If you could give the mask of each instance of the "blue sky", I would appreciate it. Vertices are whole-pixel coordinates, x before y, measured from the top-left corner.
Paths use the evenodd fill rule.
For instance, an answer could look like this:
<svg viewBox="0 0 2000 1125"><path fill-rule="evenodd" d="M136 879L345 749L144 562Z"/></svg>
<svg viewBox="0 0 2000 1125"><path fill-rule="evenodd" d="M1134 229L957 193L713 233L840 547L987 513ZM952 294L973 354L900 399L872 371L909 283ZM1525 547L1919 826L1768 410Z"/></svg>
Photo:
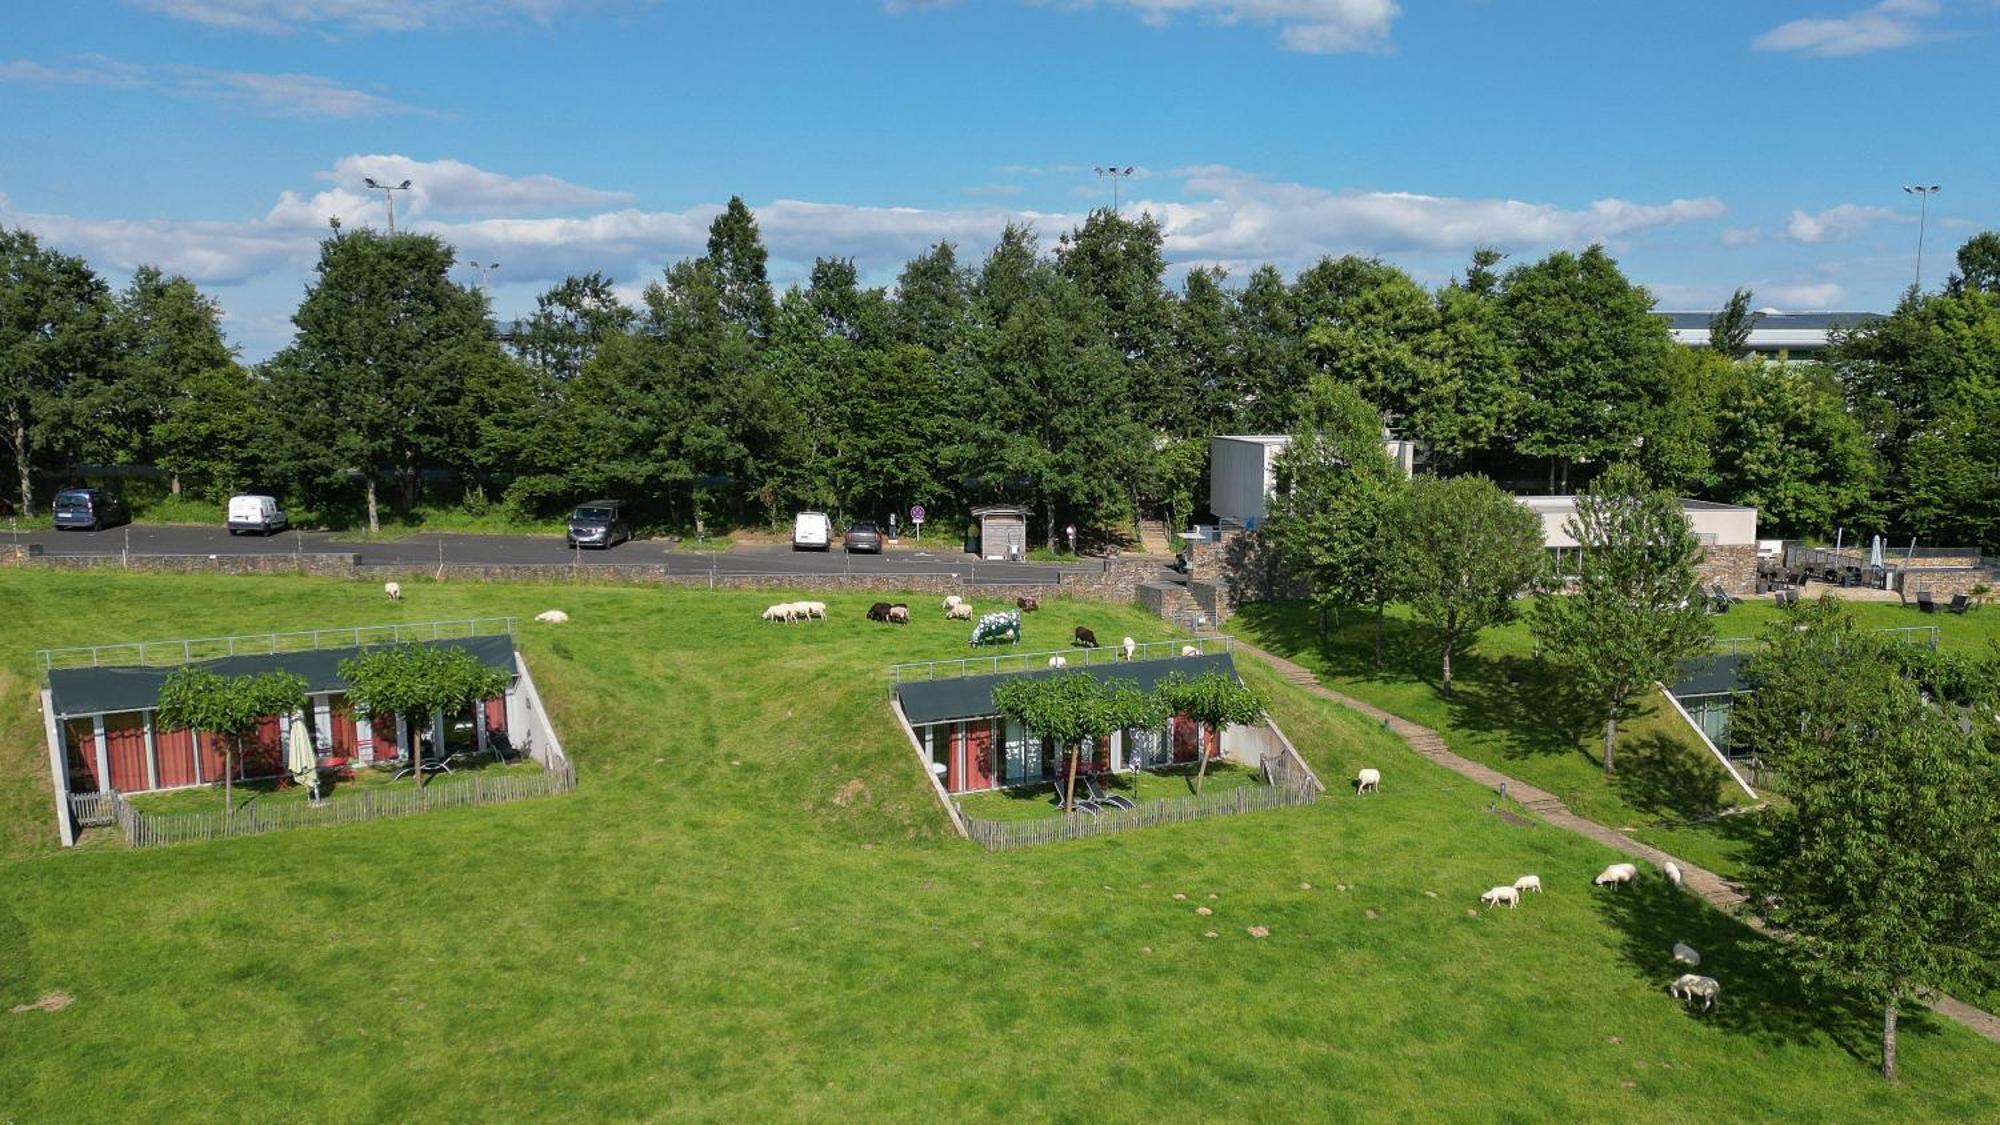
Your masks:
<svg viewBox="0 0 2000 1125"><path fill-rule="evenodd" d="M854 256L870 279L889 282L903 259L944 237L976 259L1010 217L1031 220L1048 243L1111 193L1093 166L1133 165L1123 204L1162 216L1173 263L1302 268L1323 253L1376 253L1437 284L1483 242L1520 259L1603 240L1667 308L1707 308L1744 283L1777 308L1886 308L1912 279L1917 203L1900 186L1936 182L1925 277L1941 281L1957 243L2000 220L1989 76L2000 53L2000 0L1677 0L957 0L72 0L8 8L0 51L0 223L28 227L122 281L142 261L190 274L223 300L232 336L253 359L280 347L329 215L351 225L384 221L360 177L415 180L398 224L447 236L471 259L501 263L491 282L496 312L515 316L564 273L601 269L634 293L666 263L699 250L708 218L734 192L759 210L779 281L800 277L815 254Z"/></svg>

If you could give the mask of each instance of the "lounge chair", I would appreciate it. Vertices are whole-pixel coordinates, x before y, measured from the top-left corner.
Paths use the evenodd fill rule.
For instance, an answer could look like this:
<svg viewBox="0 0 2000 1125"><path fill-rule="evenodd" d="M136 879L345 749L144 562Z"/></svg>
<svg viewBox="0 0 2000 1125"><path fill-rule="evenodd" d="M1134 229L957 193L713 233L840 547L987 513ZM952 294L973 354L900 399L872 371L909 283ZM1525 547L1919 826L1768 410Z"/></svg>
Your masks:
<svg viewBox="0 0 2000 1125"><path fill-rule="evenodd" d="M1742 599L1729 593L1720 582L1711 585L1711 592L1717 599L1727 601L1731 603L1740 603Z"/></svg>
<svg viewBox="0 0 2000 1125"><path fill-rule="evenodd" d="M1127 810L1136 808L1136 804L1131 799L1120 794L1109 794L1095 776L1087 775L1082 778L1089 796L1098 805Z"/></svg>
<svg viewBox="0 0 2000 1125"><path fill-rule="evenodd" d="M1933 614L1937 612L1937 607L1928 590L1917 591L1916 598L1918 607L1923 614Z"/></svg>
<svg viewBox="0 0 2000 1125"><path fill-rule="evenodd" d="M1085 813L1095 818L1101 810L1098 803L1089 798L1087 787L1083 792L1079 793L1072 807L1072 811ZM1050 803L1055 809L1062 810L1064 806L1064 784L1058 779Z"/></svg>
<svg viewBox="0 0 2000 1125"><path fill-rule="evenodd" d="M1968 595L1961 593L1953 595L1952 600L1948 607L1949 611L1956 615L1963 615L1969 609L1970 603Z"/></svg>
<svg viewBox="0 0 2000 1125"><path fill-rule="evenodd" d="M459 755L455 753L448 754L442 753L442 748L425 743L421 746L419 763L414 766L406 762L392 776L391 780L397 780L416 771L454 773L450 762ZM426 755L421 750L429 750Z"/></svg>

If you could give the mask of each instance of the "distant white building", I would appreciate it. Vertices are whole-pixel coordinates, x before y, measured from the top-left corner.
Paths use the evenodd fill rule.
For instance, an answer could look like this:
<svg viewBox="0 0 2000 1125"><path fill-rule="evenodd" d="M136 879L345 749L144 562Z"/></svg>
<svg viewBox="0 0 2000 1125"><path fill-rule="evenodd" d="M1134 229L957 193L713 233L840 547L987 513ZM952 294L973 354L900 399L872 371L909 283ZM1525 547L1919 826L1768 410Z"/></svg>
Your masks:
<svg viewBox="0 0 2000 1125"><path fill-rule="evenodd" d="M1211 491L1210 508L1223 525L1245 528L1258 527L1268 514L1268 503L1275 489L1275 459L1291 442L1289 435L1219 435L1211 440ZM1417 443L1389 437L1385 430L1385 449L1406 475L1413 475L1418 458Z"/></svg>
<svg viewBox="0 0 2000 1125"><path fill-rule="evenodd" d="M1705 561L1700 569L1705 581L1719 582L1734 595L1748 592L1754 585L1757 546L1757 512L1756 508L1683 498L1679 503L1704 551ZM1519 496L1515 500L1541 518L1544 545L1550 553L1554 574L1567 575L1576 574L1578 543L1569 533L1567 525L1577 512L1576 496Z"/></svg>
<svg viewBox="0 0 2000 1125"><path fill-rule="evenodd" d="M1787 312L1765 307L1755 312L1751 331L1742 358L1786 359L1801 362L1815 360L1830 346L1832 332L1839 328L1849 328L1882 319L1881 314L1862 312ZM1665 312L1675 342L1691 347L1706 347L1709 342L1709 325L1714 313L1698 311Z"/></svg>

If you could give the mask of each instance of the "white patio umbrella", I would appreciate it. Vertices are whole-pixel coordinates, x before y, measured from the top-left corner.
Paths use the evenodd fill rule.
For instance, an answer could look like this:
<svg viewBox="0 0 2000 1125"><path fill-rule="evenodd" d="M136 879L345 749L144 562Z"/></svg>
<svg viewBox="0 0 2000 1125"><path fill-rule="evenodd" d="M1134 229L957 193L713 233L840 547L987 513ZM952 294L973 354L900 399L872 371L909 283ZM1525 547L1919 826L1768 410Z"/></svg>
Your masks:
<svg viewBox="0 0 2000 1125"><path fill-rule="evenodd" d="M287 769L299 785L311 787L313 801L319 798L318 788L317 758L311 735L307 728L303 714L295 714L291 720L287 756Z"/></svg>
<svg viewBox="0 0 2000 1125"><path fill-rule="evenodd" d="M1878 534L1872 538L1869 559L1870 566L1880 568L1883 564L1884 545L1882 536Z"/></svg>

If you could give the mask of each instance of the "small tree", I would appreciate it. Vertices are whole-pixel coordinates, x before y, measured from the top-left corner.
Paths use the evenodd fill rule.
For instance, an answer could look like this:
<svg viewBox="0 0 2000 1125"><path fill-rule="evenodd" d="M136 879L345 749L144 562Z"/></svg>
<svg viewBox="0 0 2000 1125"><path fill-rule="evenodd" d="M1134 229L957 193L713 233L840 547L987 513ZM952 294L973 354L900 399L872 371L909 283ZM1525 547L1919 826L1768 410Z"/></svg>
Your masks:
<svg viewBox="0 0 2000 1125"><path fill-rule="evenodd" d="M1435 629L1441 644L1441 692L1448 699L1452 693L1452 655L1481 629L1514 619L1514 599L1543 568L1543 550L1539 519L1483 476L1463 476L1451 478L1420 477L1414 482L1390 517L1388 543L1400 590L1418 619Z"/></svg>
<svg viewBox="0 0 2000 1125"><path fill-rule="evenodd" d="M1702 548L1678 502L1669 494L1653 489L1638 468L1620 463L1577 498L1577 510L1565 528L1579 546L1579 572L1573 593L1551 588L1542 593L1532 625L1538 642L1554 663L1564 667L1573 686L1590 701L1603 722L1603 769L1614 773L1614 748L1618 724L1636 712L1638 700L1657 682L1668 678L1680 662L1706 652L1713 637L1696 571Z"/></svg>
<svg viewBox="0 0 2000 1125"><path fill-rule="evenodd" d="M1771 811L1769 827L1752 848L1749 882L1772 923L1793 936L1781 949L1809 982L1868 997L1882 1010L1881 1071L1896 1078L1897 1022L1902 1004L1922 989L1979 989L2000 983L2000 864L2000 760L1981 739L1991 739L1989 724L1960 725L1957 706L1931 698L1900 670L1893 643L1857 630L1850 614L1830 600L1781 619L1746 670L1755 689L1732 717L1733 739L1780 765L1790 803Z"/></svg>
<svg viewBox="0 0 2000 1125"><path fill-rule="evenodd" d="M338 671L347 685L350 705L373 716L413 719L411 730L422 730L436 711L455 712L504 693L511 679L505 671L488 666L464 649L437 645L406 645L368 650L340 662ZM409 747L420 793L424 785L424 774L416 745Z"/></svg>
<svg viewBox="0 0 2000 1125"><path fill-rule="evenodd" d="M1265 715L1265 705L1256 693L1232 677L1212 669L1190 680L1174 672L1156 686L1155 693L1168 714L1184 715L1219 732L1230 725L1251 725L1262 721ZM1205 748L1198 748L1199 763L1194 787L1197 794L1201 792L1208 760Z"/></svg>
<svg viewBox="0 0 2000 1125"><path fill-rule="evenodd" d="M233 815L233 780L245 740L255 734L264 717L294 713L304 708L307 682L295 673L275 671L252 675L223 676L206 667L188 665L173 669L162 683L157 700L156 722L165 729L209 733L222 739L225 758L224 794L226 811Z"/></svg>
<svg viewBox="0 0 2000 1125"><path fill-rule="evenodd" d="M1074 787L1083 745L1121 729L1157 726L1165 717L1157 700L1126 680L1102 681L1083 672L1068 672L1052 676L1018 677L1004 681L994 689L993 698L1002 713L1021 722L1028 731L1053 739L1070 754L1062 793L1065 812L1074 809Z"/></svg>
<svg viewBox="0 0 2000 1125"><path fill-rule="evenodd" d="M1711 316L1708 327L1710 348L1732 359L1741 357L1747 348L1751 333L1762 314L1753 311L1751 306L1753 298L1751 289L1738 287L1724 308Z"/></svg>

